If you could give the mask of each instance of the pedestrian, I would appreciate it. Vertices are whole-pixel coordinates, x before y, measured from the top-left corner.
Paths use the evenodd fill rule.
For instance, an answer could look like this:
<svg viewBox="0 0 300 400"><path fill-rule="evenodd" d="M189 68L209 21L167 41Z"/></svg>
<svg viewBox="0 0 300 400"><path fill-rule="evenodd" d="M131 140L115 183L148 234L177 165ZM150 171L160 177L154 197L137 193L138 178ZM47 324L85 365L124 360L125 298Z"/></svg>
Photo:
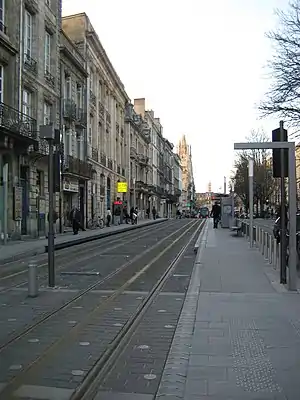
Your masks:
<svg viewBox="0 0 300 400"><path fill-rule="evenodd" d="M107 209L106 222L106 226L109 227L110 227L111 222L111 218L112 216L110 208Z"/></svg>
<svg viewBox="0 0 300 400"><path fill-rule="evenodd" d="M218 224L221 217L221 208L220 206L216 201L212 208L211 213L212 218L213 216L213 225L214 229L216 229L218 228Z"/></svg>
<svg viewBox="0 0 300 400"><path fill-rule="evenodd" d="M74 205L70 213L70 220L72 224L73 234L76 235L78 234L80 228L83 231L85 231L81 223L81 214L79 209Z"/></svg>
<svg viewBox="0 0 300 400"><path fill-rule="evenodd" d="M152 211L153 220L157 219L156 218L156 214L157 214L155 206L153 206Z"/></svg>

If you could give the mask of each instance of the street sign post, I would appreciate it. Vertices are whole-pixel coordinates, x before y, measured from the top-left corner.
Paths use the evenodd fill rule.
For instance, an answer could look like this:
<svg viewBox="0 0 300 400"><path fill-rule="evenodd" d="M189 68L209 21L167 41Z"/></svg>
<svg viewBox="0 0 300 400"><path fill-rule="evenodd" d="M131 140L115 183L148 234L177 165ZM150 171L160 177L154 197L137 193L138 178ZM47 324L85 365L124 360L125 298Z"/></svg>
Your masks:
<svg viewBox="0 0 300 400"><path fill-rule="evenodd" d="M296 230L296 211L297 213L296 204L296 171L295 148L295 142L251 142L249 143L234 143L234 150L239 150L271 149L288 149L289 155L288 161L289 193L289 252L288 287L290 291L297 291L297 253Z"/></svg>

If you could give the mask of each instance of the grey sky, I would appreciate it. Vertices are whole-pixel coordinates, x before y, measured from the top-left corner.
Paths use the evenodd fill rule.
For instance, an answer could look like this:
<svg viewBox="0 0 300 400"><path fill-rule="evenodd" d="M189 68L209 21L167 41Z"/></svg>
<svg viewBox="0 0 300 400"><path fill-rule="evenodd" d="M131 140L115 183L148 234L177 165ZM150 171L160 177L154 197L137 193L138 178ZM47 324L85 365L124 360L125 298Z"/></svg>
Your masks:
<svg viewBox="0 0 300 400"><path fill-rule="evenodd" d="M286 9L288 0L217 0L211 1L192 0L63 0L63 14L82 12L87 13L126 89L130 98L145 97L147 102L147 108L154 109L164 125L164 135L175 144L184 132L192 146L196 191L207 191L207 182L211 179L213 191L223 185L223 175L229 177L234 158L233 141L242 141L252 128L263 127L268 132L279 124L277 120L264 121L258 120L258 114L254 105L261 99L269 84L264 77L265 71L263 67L271 54L271 45L264 36L265 32L273 28L277 22L274 13L274 8Z"/></svg>

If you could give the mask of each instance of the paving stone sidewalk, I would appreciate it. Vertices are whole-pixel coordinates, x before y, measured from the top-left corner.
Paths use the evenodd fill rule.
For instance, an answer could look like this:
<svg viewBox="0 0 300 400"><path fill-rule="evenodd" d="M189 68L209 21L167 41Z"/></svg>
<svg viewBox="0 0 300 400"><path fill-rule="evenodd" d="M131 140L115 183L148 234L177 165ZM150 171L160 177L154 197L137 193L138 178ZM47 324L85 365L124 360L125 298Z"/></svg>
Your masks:
<svg viewBox="0 0 300 400"><path fill-rule="evenodd" d="M227 229L214 230L209 220L203 238L203 248L199 251L185 303L165 368L161 383L156 399L163 400L290 400L300 400L300 299L299 294L289 292L268 278L267 267L260 253L255 249L249 249L248 242L241 238L232 236Z"/></svg>
<svg viewBox="0 0 300 400"><path fill-rule="evenodd" d="M0 245L0 266L11 262L20 260L24 258L40 254L45 253L45 246L47 246L48 242L47 238L41 238L43 239L30 240L14 242L10 242L6 245ZM79 238L85 238L97 236L113 231L120 232L128 229L131 225L123 224L119 226L106 227L102 229L88 230L75 235L71 232L66 233L57 235L54 243L71 243L75 241ZM142 226L159 222L167 219L159 219L154 221L145 219L139 221L138 226Z"/></svg>

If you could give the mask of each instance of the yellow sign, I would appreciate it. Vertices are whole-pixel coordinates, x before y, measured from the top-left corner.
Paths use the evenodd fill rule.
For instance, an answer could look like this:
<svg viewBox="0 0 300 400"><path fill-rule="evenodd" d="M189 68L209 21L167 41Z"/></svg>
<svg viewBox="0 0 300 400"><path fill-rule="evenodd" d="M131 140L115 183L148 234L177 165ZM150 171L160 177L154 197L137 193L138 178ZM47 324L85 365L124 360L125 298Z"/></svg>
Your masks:
<svg viewBox="0 0 300 400"><path fill-rule="evenodd" d="M127 182L117 182L117 192L120 193L127 193L127 189L128 187Z"/></svg>

